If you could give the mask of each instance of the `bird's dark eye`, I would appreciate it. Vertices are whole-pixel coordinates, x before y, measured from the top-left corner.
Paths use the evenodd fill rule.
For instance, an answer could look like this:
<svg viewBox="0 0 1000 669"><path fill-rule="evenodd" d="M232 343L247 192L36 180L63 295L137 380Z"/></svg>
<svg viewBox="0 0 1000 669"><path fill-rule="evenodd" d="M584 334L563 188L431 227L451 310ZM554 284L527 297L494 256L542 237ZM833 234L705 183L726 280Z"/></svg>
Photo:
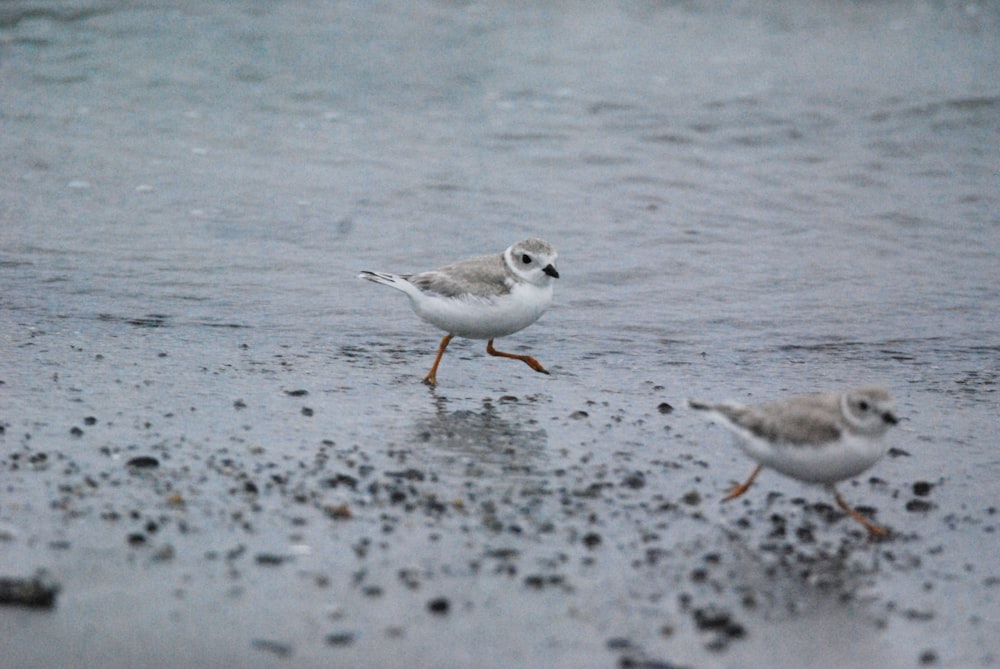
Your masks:
<svg viewBox="0 0 1000 669"><path fill-rule="evenodd" d="M522 254L522 261L525 265L530 264L532 260L530 256L526 254Z"/></svg>
<svg viewBox="0 0 1000 669"><path fill-rule="evenodd" d="M861 411L868 411L870 407L868 402L863 400L859 402L858 406Z"/></svg>

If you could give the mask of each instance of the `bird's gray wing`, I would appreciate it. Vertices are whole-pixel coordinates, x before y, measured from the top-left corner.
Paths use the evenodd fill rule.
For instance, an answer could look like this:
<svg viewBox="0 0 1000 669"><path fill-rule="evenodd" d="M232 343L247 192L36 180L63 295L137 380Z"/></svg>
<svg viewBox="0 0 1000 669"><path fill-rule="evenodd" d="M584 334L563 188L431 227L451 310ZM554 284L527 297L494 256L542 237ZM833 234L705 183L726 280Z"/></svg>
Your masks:
<svg viewBox="0 0 1000 669"><path fill-rule="evenodd" d="M507 281L509 275L502 255L481 257L459 262L436 269L409 276L408 280L424 292L433 293L446 297L466 297L473 296L489 298L507 294L511 291Z"/></svg>

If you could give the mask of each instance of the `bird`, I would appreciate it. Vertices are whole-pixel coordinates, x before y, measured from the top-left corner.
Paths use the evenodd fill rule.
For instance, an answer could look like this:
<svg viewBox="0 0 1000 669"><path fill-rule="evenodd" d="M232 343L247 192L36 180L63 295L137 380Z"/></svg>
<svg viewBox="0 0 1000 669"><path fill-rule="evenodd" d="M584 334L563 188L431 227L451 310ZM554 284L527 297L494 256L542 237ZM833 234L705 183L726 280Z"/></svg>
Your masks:
<svg viewBox="0 0 1000 669"><path fill-rule="evenodd" d="M437 385L437 370L446 348L454 337L488 340L486 351L489 355L522 361L535 371L546 374L550 373L533 357L500 351L494 348L494 340L520 331L538 320L552 302L554 282L560 275L556 268L557 252L549 242L535 238L529 238L511 245L503 252L468 259L416 274L396 274L383 272L363 271L357 277L399 290L409 298L410 306L420 318L444 331L433 365L422 381L432 387Z"/></svg>
<svg viewBox="0 0 1000 669"><path fill-rule="evenodd" d="M898 423L890 393L883 387L865 386L843 392L819 392L803 394L754 406L729 403L709 403L689 399L686 404L693 409L708 412L713 419L733 431L742 450L758 463L746 481L731 488L722 501L734 499L748 491L763 468L768 467L802 482L822 485L832 493L837 504L845 513L865 527L872 536L887 535L888 530L874 523L847 504L836 489L835 483L857 476L871 467L885 454L887 446L882 438L889 428Z"/></svg>

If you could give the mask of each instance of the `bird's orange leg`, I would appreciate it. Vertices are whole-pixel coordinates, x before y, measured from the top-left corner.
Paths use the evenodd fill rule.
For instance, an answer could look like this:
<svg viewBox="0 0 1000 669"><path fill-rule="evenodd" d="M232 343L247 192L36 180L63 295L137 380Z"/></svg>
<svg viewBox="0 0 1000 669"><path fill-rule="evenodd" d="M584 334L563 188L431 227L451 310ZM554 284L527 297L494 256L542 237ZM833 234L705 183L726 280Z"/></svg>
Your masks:
<svg viewBox="0 0 1000 669"><path fill-rule="evenodd" d="M493 339L489 339L486 350L489 355L519 360L525 363L534 370L541 373L550 374L537 360L530 356L521 355L499 351L493 347Z"/></svg>
<svg viewBox="0 0 1000 669"><path fill-rule="evenodd" d="M431 369L423 380L425 384L432 386L436 386L436 373L444 352L450 342L453 339L453 335L447 334L441 341L435 360Z"/></svg>
<svg viewBox="0 0 1000 669"><path fill-rule="evenodd" d="M887 529L877 525L872 522L857 511L849 506L841 497L839 493L834 488L833 492L837 505L852 518L864 526L868 531L871 536L884 536L889 533Z"/></svg>
<svg viewBox="0 0 1000 669"><path fill-rule="evenodd" d="M731 500L744 494L752 485L763 467L763 465L757 465L748 478L744 483L736 485L730 489L722 500L723 502Z"/></svg>

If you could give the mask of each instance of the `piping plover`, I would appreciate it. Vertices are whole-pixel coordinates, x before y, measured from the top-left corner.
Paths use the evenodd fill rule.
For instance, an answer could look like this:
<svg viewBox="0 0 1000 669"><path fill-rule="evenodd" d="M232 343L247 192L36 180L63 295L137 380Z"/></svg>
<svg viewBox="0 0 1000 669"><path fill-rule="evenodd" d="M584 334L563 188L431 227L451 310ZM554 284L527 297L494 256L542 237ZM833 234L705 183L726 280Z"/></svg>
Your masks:
<svg viewBox="0 0 1000 669"><path fill-rule="evenodd" d="M759 463L745 482L732 488L722 501L734 499L748 490L764 466L804 482L822 484L831 491L839 507L860 523L873 535L885 535L887 530L873 523L848 505L834 488L836 483L856 476L873 466L885 453L886 447L881 438L890 426L899 422L892 410L892 398L884 388L863 387L842 393L810 393L751 407L734 404L712 404L688 400L688 407L709 412L711 416L736 433L739 445L744 452Z"/></svg>
<svg viewBox="0 0 1000 669"><path fill-rule="evenodd" d="M454 336L473 339L488 339L487 354L523 361L535 371L549 374L533 357L498 351L493 346L494 339L515 333L535 322L551 304L553 293L553 280L560 276L554 265L558 254L548 242L531 238L514 244L501 253L473 258L421 273L411 275L364 271L359 274L360 278L392 287L406 294L415 313L421 318L447 333L441 341L433 366L423 381L432 386L436 384L436 371L446 348Z"/></svg>

